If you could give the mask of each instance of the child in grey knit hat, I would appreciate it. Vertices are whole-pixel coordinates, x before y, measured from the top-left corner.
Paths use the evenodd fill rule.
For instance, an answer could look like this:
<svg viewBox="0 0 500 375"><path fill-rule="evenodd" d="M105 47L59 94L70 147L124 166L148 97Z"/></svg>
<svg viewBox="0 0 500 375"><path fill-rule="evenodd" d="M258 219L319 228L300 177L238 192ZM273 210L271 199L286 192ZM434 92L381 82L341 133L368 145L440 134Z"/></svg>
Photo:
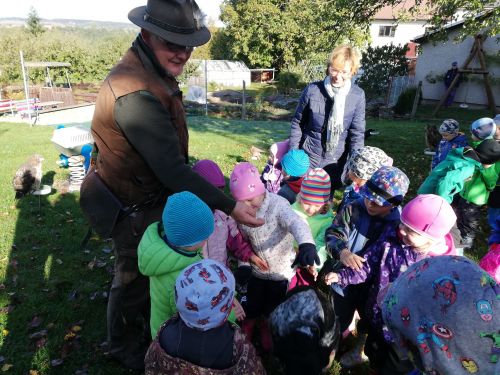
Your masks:
<svg viewBox="0 0 500 375"><path fill-rule="evenodd" d="M382 313L386 328L386 335L402 358L410 358L418 369L427 374L464 374L468 373L489 374L500 374L500 289L495 280L470 260L465 257L448 256L425 259L409 267L407 271L399 276L391 286L382 302Z"/></svg>

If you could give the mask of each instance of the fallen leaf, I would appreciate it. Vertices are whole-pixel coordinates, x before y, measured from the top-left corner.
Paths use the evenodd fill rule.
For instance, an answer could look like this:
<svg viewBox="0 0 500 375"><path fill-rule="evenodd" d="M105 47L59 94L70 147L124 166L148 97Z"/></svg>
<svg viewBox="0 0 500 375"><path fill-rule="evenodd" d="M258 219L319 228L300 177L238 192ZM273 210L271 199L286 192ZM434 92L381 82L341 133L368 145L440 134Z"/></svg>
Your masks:
<svg viewBox="0 0 500 375"><path fill-rule="evenodd" d="M112 249L108 247L105 247L101 250L106 254L110 254L112 251Z"/></svg>
<svg viewBox="0 0 500 375"><path fill-rule="evenodd" d="M77 335L73 332L71 332L67 333L64 337L64 340L67 341L74 339L76 336Z"/></svg>
<svg viewBox="0 0 500 375"><path fill-rule="evenodd" d="M76 333L77 332L81 331L82 329L82 327L78 325L75 325L71 327L71 331Z"/></svg>
<svg viewBox="0 0 500 375"><path fill-rule="evenodd" d="M32 320L28 325L29 330L30 329L39 327L42 322L43 322L43 318L36 316L34 316Z"/></svg>
<svg viewBox="0 0 500 375"><path fill-rule="evenodd" d="M9 369L13 367L13 364L5 364L1 367L1 371L4 372L8 371Z"/></svg>
<svg viewBox="0 0 500 375"><path fill-rule="evenodd" d="M61 365L63 363L63 359L55 359L50 361L51 366L54 367Z"/></svg>
<svg viewBox="0 0 500 375"><path fill-rule="evenodd" d="M40 330L42 331L38 331L30 335L29 336L30 339L39 339L47 335L47 330Z"/></svg>
<svg viewBox="0 0 500 375"><path fill-rule="evenodd" d="M107 263L106 262L99 259L98 259L96 263L96 266L99 268L105 267Z"/></svg>
<svg viewBox="0 0 500 375"><path fill-rule="evenodd" d="M57 262L55 263L58 263L60 265L64 262L60 259L58 257L55 261Z"/></svg>
<svg viewBox="0 0 500 375"><path fill-rule="evenodd" d="M73 290L69 293L68 297L68 301L73 301L77 299L78 295L78 291L77 290Z"/></svg>
<svg viewBox="0 0 500 375"><path fill-rule="evenodd" d="M7 314L9 314L14 308L14 306L12 305L8 305L8 306L1 308L0 309L0 313Z"/></svg>
<svg viewBox="0 0 500 375"><path fill-rule="evenodd" d="M29 375L39 375L39 371L35 370L30 370L29 373Z"/></svg>

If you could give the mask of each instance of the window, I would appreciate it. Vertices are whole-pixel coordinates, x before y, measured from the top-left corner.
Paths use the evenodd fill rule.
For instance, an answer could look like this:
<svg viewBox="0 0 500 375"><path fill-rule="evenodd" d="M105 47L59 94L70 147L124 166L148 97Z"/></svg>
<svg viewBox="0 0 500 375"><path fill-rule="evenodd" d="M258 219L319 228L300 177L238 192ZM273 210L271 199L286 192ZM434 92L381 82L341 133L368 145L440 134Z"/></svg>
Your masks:
<svg viewBox="0 0 500 375"><path fill-rule="evenodd" d="M384 37L394 37L395 34L396 26L379 26L379 36Z"/></svg>

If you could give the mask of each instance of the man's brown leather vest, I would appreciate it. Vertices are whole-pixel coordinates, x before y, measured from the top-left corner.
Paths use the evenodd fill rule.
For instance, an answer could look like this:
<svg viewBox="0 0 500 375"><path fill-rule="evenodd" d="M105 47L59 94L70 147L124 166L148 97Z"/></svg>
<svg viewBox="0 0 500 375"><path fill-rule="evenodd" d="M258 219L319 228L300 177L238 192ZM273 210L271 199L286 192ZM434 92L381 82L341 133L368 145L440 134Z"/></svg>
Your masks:
<svg viewBox="0 0 500 375"><path fill-rule="evenodd" d="M133 50L129 49L122 59L112 70L104 82L98 95L92 125L92 133L98 149L96 168L99 175L121 201L125 205L139 204L156 197L161 193L163 186L141 156L128 141L115 121L114 114L116 100L125 95L142 90L150 92L159 100L170 115L171 123L165 126L174 126L178 135L180 150L187 163L188 157L188 135L181 95L176 81L172 78L165 78L162 83L160 76L153 71L147 71ZM147 119L143 126L148 127Z"/></svg>

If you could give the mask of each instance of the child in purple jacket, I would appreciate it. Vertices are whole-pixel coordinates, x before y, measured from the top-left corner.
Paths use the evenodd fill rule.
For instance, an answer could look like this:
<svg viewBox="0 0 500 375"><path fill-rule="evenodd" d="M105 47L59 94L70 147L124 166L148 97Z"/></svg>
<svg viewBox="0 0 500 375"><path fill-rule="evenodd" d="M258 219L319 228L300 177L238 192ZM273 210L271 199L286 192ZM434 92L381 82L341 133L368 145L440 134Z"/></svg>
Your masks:
<svg viewBox="0 0 500 375"><path fill-rule="evenodd" d="M430 253L439 254L447 253L446 248L454 246L449 233L456 220L454 212L450 205L442 198L436 195L418 195L404 207L401 213L401 223L397 226L388 227L382 234L379 239L364 252L362 267L357 270L350 268L344 268L337 272L330 272L324 277L327 285L335 283L343 287L353 284L367 282L369 287L365 313L370 322L368 329L368 336L365 347L365 352L370 360L371 366L378 371L392 371L404 373L409 369L404 364L397 360L384 338L382 330L381 308L380 303L392 282L412 264L430 255Z"/></svg>
<svg viewBox="0 0 500 375"><path fill-rule="evenodd" d="M289 148L289 139L279 142L273 143L269 149L269 155L268 160L261 175L261 179L265 186L267 191L274 193L278 193L281 187L281 183L283 179L283 173L281 163L283 156L288 152Z"/></svg>

